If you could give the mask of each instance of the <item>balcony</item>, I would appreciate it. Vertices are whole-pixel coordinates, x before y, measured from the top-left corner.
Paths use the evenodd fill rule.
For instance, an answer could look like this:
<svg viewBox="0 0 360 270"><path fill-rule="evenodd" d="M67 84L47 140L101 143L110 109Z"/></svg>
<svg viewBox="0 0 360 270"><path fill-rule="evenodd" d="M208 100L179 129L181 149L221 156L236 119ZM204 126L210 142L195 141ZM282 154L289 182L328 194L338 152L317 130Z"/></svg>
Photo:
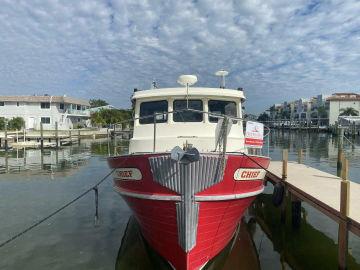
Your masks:
<svg viewBox="0 0 360 270"><path fill-rule="evenodd" d="M90 116L90 111L88 110L80 110L72 109L68 108L65 113L70 114L68 115L84 116Z"/></svg>

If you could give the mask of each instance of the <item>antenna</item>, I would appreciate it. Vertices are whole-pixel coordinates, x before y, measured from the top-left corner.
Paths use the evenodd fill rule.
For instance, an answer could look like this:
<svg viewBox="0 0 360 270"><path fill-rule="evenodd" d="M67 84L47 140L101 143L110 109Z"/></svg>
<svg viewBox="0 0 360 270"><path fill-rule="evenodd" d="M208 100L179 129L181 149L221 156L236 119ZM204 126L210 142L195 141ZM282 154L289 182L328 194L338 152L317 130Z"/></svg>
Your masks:
<svg viewBox="0 0 360 270"><path fill-rule="evenodd" d="M154 78L151 85L151 89L155 89L158 88L157 85L156 81Z"/></svg>
<svg viewBox="0 0 360 270"><path fill-rule="evenodd" d="M225 86L225 75L226 77L229 73L229 72L222 69L218 71L214 74L217 76L221 77L221 83L220 88L223 88L224 90Z"/></svg>
<svg viewBox="0 0 360 270"><path fill-rule="evenodd" d="M177 82L182 85L185 86L186 86L186 92L187 108L188 110L188 97L189 87L197 82L197 76L195 75L180 75L178 78Z"/></svg>

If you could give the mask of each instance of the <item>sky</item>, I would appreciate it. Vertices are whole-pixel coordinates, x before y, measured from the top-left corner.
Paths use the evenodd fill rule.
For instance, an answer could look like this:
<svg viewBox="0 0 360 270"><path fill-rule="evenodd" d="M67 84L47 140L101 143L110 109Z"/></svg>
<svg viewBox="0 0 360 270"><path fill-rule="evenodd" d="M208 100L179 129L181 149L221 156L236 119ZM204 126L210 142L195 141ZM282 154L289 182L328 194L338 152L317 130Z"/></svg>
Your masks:
<svg viewBox="0 0 360 270"><path fill-rule="evenodd" d="M130 97L134 88L148 89L155 78L159 87L177 87L176 78L182 74L195 74L199 77L196 86L219 87L219 79L213 75L219 68L229 71L226 88L243 87L247 98L245 106L248 113L260 113L272 104L304 97L310 97L321 93L328 94L344 91L360 92L360 1L329 1L237 0L150 1L92 0L83 1L65 0L0 0L0 95L31 95L36 94L65 95L83 98L101 98L116 106L126 108L130 106Z"/></svg>

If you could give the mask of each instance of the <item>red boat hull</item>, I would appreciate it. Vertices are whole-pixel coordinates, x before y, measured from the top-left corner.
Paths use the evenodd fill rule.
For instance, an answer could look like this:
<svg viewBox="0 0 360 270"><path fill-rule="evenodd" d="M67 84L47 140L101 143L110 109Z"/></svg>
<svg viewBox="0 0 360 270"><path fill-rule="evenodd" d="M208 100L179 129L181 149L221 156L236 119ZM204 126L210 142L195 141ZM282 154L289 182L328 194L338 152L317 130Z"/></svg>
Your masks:
<svg viewBox="0 0 360 270"><path fill-rule="evenodd" d="M179 217L179 205L183 199L178 193L156 182L154 174L154 169L149 162L149 158L158 156L152 153L145 155L136 155L122 156L109 158L110 168L130 168L127 174L125 170L115 176L115 188L123 197L134 213L140 225L142 233L151 246L177 270L192 270L199 269L220 252L230 241L244 212L254 199L256 195L263 191L263 172L258 175L259 179L254 179L257 177L256 170L261 170L261 167L267 168L269 164L269 159L262 157L249 157L242 155L227 155L226 167L220 181L195 194L194 201L197 207L195 243L188 251L180 244ZM241 174L245 179L235 181L237 169L244 169ZM132 175L138 169L141 173L141 179ZM253 179L247 181L246 175Z"/></svg>

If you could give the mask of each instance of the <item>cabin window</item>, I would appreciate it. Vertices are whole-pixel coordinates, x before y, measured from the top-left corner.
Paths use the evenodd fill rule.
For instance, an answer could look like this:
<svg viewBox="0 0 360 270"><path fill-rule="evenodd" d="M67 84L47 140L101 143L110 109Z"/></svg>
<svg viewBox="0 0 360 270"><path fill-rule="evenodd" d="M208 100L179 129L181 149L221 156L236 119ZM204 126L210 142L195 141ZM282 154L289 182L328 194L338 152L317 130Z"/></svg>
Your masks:
<svg viewBox="0 0 360 270"><path fill-rule="evenodd" d="M41 109L49 109L50 107L50 103L48 102L41 102Z"/></svg>
<svg viewBox="0 0 360 270"><path fill-rule="evenodd" d="M5 103L2 101L0 101L0 106L5 106Z"/></svg>
<svg viewBox="0 0 360 270"><path fill-rule="evenodd" d="M50 124L50 117L41 117L41 123L46 124Z"/></svg>
<svg viewBox="0 0 360 270"><path fill-rule="evenodd" d="M174 112L173 117L173 121L176 122L199 122L203 121L203 113L196 112L190 111L183 111L179 112ZM189 109L203 111L203 102L200 100L190 100L189 99L188 104ZM187 101L185 100L175 100L173 104L173 110L176 111L182 110L186 110L187 106Z"/></svg>
<svg viewBox="0 0 360 270"><path fill-rule="evenodd" d="M81 105L76 105L76 109L79 110L81 110Z"/></svg>
<svg viewBox="0 0 360 270"><path fill-rule="evenodd" d="M214 100L209 100L208 103L209 112L213 114L220 115L225 115L235 117L237 117L237 112L236 103L232 101ZM209 114L209 121L212 122L218 122L218 118L213 116L210 116Z"/></svg>
<svg viewBox="0 0 360 270"><path fill-rule="evenodd" d="M156 118L156 122L158 123L162 123L167 122L167 114L163 113L168 111L168 102L165 100L162 100L158 101L142 102L140 105L140 124L149 124L154 122L153 117L154 113L157 113Z"/></svg>
<svg viewBox="0 0 360 270"><path fill-rule="evenodd" d="M60 110L64 110L64 103L60 103L59 106Z"/></svg>

